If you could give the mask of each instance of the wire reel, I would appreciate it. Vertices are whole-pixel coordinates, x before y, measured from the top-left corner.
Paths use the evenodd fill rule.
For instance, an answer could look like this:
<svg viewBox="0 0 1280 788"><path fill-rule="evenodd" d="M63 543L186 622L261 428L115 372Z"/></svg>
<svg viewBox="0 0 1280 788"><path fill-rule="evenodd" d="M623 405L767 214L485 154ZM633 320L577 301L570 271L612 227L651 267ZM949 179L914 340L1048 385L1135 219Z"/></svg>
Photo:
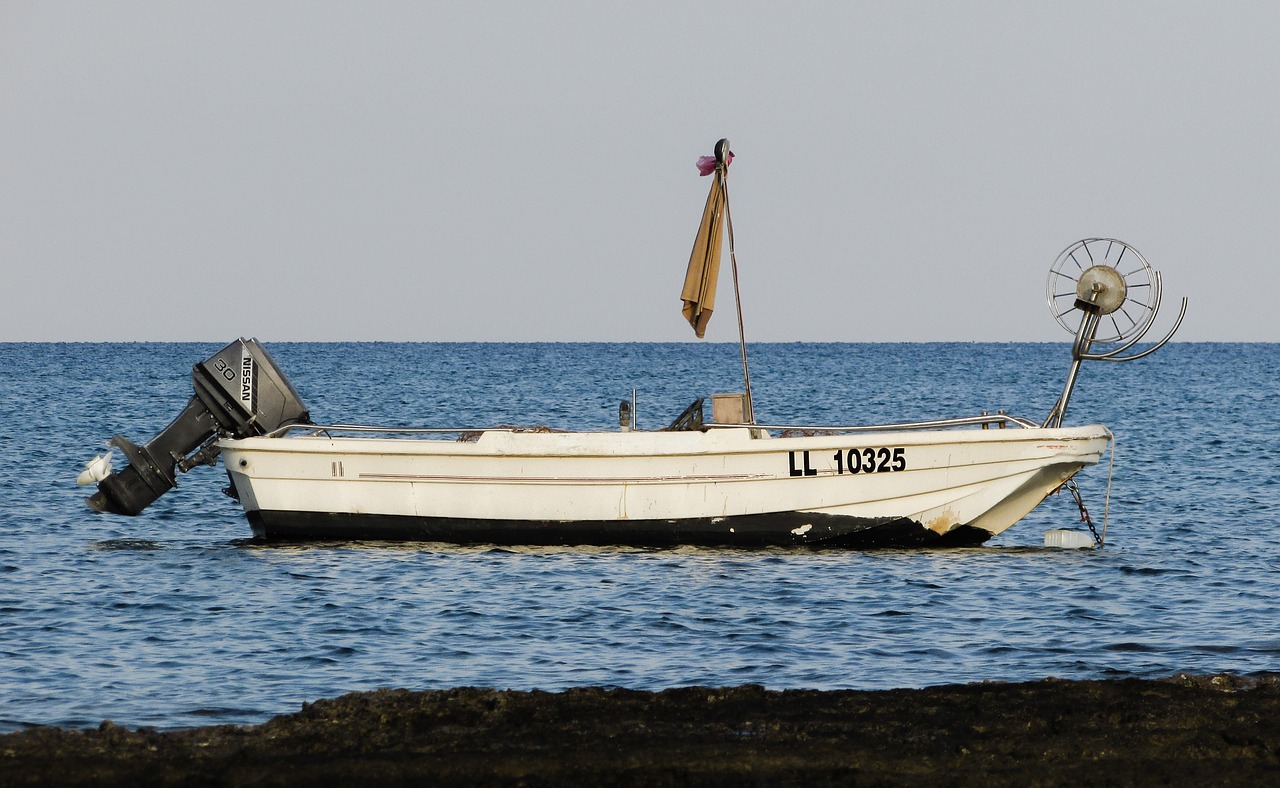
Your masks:
<svg viewBox="0 0 1280 788"><path fill-rule="evenodd" d="M1073 362L1063 392L1043 426L1060 426L1082 361L1132 361L1155 352L1171 340L1185 316L1187 298L1182 299L1179 314L1171 330L1152 346L1126 356L1122 355L1143 339L1154 323L1161 301L1161 277L1144 256L1127 243L1113 238L1087 238L1070 245L1056 259L1049 271L1046 292L1049 309L1055 320L1066 330L1076 335L1072 350ZM1100 352L1093 352L1094 342L1119 346Z"/></svg>
<svg viewBox="0 0 1280 788"><path fill-rule="evenodd" d="M1104 343L1116 343L1128 339L1150 322L1159 308L1161 295L1159 276L1142 254L1125 242L1108 238L1092 238L1078 241L1065 249L1050 268L1046 291L1050 310L1057 322L1068 332L1075 333L1081 315L1073 313L1095 307L1105 318L1101 321L1093 341Z"/></svg>

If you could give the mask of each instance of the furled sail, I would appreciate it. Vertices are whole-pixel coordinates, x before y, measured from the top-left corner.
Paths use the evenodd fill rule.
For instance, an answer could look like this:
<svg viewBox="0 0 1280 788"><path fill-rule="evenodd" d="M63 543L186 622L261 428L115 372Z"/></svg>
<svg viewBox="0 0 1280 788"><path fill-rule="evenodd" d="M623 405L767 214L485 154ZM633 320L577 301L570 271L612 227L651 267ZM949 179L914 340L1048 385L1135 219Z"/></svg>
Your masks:
<svg viewBox="0 0 1280 788"><path fill-rule="evenodd" d="M714 309L722 245L726 200L725 177L728 165L734 156L728 149L728 140L717 142L715 157L704 156L697 162L702 175L715 174L691 255L681 296L683 303L682 313L694 329L699 338L704 337L707 325Z"/></svg>

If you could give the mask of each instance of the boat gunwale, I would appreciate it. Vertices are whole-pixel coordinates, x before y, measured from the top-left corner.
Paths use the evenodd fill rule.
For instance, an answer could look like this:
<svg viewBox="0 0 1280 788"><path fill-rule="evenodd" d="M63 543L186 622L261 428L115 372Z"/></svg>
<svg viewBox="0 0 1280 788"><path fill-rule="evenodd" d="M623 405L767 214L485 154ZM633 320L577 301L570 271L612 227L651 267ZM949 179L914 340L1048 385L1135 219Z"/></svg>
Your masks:
<svg viewBox="0 0 1280 788"><path fill-rule="evenodd" d="M481 431L478 440L463 441L420 438L325 435L320 430L311 434L286 437L256 436L218 441L222 450L279 453L425 454L463 456L535 456L618 457L705 456L719 454L769 454L793 450L859 446L1004 443L1108 441L1111 432L1101 424L1057 428L888 431L787 436L761 439L751 436L759 427L738 427L731 433L712 437L706 432L585 431L523 432L508 429ZM485 441L486 432L498 433Z"/></svg>

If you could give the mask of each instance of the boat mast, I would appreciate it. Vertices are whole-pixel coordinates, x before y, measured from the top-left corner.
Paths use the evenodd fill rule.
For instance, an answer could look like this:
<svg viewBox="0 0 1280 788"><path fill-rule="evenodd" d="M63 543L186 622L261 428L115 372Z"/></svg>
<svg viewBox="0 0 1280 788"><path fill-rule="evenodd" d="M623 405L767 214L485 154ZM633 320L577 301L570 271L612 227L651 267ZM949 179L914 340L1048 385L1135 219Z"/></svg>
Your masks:
<svg viewBox="0 0 1280 788"><path fill-rule="evenodd" d="M716 168L716 177L720 179L724 197L724 213L728 236L738 329L744 379L745 397L745 407L744 418L746 423L755 424L753 403L740 295L739 280L734 243L734 239L727 186L727 163L730 152L729 139L718 140L715 148Z"/></svg>

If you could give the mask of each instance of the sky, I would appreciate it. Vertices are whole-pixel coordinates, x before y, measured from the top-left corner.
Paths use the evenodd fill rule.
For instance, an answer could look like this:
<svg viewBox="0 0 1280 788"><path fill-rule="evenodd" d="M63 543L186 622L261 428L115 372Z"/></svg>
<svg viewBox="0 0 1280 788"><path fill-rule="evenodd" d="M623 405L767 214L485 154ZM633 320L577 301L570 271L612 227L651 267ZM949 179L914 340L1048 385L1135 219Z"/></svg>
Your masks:
<svg viewBox="0 0 1280 788"><path fill-rule="evenodd" d="M1280 200L1280 2L726 2L127 2L115 3L0 0L0 341L366 341L695 341L678 298L710 179L698 177L694 162L727 136L736 155L728 180L747 341L1070 341L1046 306L1046 275L1060 251L1082 237L1114 237L1137 248L1163 276L1165 304L1151 338L1169 328L1182 295L1191 301L1179 341L1280 341L1274 256ZM728 265L706 341L737 341Z"/></svg>

